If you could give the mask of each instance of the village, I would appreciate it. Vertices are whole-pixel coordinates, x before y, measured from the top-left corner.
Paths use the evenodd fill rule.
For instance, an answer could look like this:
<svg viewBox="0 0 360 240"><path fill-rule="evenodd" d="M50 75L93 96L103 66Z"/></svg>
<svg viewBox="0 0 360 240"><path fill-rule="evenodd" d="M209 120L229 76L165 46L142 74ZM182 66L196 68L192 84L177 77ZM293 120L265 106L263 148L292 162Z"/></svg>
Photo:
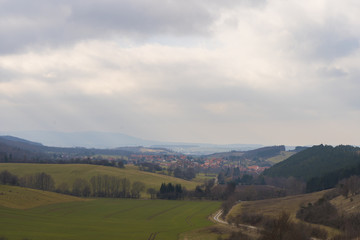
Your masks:
<svg viewBox="0 0 360 240"><path fill-rule="evenodd" d="M230 160L226 158L216 157L206 157L190 156L174 154L175 155L142 155L132 154L128 159L128 164L132 164L137 165L141 163L150 163L159 165L162 169L188 168L192 168L199 172L210 173L219 173L222 169L233 168L239 168L240 172L251 174L259 174L269 167L267 166L261 166L250 164L253 162L246 159L239 161Z"/></svg>

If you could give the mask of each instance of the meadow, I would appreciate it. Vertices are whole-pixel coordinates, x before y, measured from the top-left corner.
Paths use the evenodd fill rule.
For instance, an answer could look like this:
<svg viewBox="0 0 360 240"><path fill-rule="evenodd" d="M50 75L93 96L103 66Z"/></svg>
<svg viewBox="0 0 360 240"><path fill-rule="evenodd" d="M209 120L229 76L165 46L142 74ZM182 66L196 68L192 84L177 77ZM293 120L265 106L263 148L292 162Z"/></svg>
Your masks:
<svg viewBox="0 0 360 240"><path fill-rule="evenodd" d="M162 183L167 183L180 184L189 190L193 190L200 183L192 181L189 181L165 175L141 171L135 166L128 165L124 168L109 167L96 165L80 164L39 164L9 163L0 163L0 171L6 170L20 177L29 174L33 174L39 172L44 172L52 176L57 186L62 183L67 183L71 187L76 178L82 178L88 180L93 176L102 175L116 176L122 178L128 178L131 182L140 181L146 185L146 189L151 188L159 189Z"/></svg>
<svg viewBox="0 0 360 240"><path fill-rule="evenodd" d="M178 239L182 233L214 224L208 220L208 216L220 207L220 202L200 201L141 200L127 199L99 199L83 200L78 198L68 199L61 194L39 191L32 193L25 192L23 196L29 196L28 200L24 199L11 207L6 207L4 203L11 201L11 195L16 193L21 195L25 188L4 186L0 185L0 237L5 237L9 240L35 239L40 240L51 239L60 240L125 239ZM49 201L35 207L25 202L36 202L46 197ZM64 199L64 202L52 203L50 199ZM40 192L44 195L51 194L51 196L41 196Z"/></svg>

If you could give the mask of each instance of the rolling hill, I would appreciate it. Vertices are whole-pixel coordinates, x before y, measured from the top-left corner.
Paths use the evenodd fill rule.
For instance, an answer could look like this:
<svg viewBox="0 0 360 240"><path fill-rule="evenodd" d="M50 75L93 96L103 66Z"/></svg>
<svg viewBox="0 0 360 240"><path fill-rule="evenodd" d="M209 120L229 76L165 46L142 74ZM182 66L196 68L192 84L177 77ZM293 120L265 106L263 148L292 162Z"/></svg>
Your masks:
<svg viewBox="0 0 360 240"><path fill-rule="evenodd" d="M40 172L44 172L52 176L56 185L63 183L67 183L71 187L76 178L83 178L89 181L92 176L103 175L116 176L129 179L131 182L138 181L145 183L146 189L151 187L157 189L159 189L162 183L166 183L171 182L171 183L180 184L190 190L195 188L198 183L177 178L165 175L141 171L136 168L138 167L127 165L125 169L124 169L94 165L80 164L37 164L15 163L0 163L0 171L6 170L18 176L23 176Z"/></svg>
<svg viewBox="0 0 360 240"><path fill-rule="evenodd" d="M44 191L33 189L14 186L0 185L0 206L9 208L22 209L27 209L51 204L67 202L83 201L87 201L87 200L73 196L60 194L52 192Z"/></svg>

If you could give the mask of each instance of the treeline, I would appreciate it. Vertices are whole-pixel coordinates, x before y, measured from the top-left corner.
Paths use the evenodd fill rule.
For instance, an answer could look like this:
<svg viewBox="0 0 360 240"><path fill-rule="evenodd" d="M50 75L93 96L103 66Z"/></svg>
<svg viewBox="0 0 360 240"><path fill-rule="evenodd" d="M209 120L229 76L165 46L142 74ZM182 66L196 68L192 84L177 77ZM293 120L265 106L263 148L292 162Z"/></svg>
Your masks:
<svg viewBox="0 0 360 240"><path fill-rule="evenodd" d="M342 168L338 170L327 173L320 177L314 177L307 181L306 186L306 191L308 192L312 192L319 191L332 188L336 186L340 181L354 175L360 175L360 163L346 168Z"/></svg>
<svg viewBox="0 0 360 240"><path fill-rule="evenodd" d="M306 184L304 181L291 177L286 178L282 177L272 177L260 175L245 173L240 171L239 166L234 168L229 168L221 170L217 176L218 184L222 185L230 183L234 183L241 186L256 186L267 185L275 187L288 195L293 195L305 193L306 188Z"/></svg>
<svg viewBox="0 0 360 240"><path fill-rule="evenodd" d="M106 175L99 175L97 176L93 176L88 182L86 179L78 178L73 183L71 192L68 185L65 183L60 184L56 191L60 193L69 194L82 197L93 197L116 198L141 198L141 192L145 190L145 184L141 182L137 181L132 183L129 179Z"/></svg>
<svg viewBox="0 0 360 240"><path fill-rule="evenodd" d="M196 173L195 169L190 167L184 168L176 167L173 171L174 177L175 177L187 180L191 180L196 177Z"/></svg>
<svg viewBox="0 0 360 240"><path fill-rule="evenodd" d="M183 199L184 195L184 191L181 185L182 184L178 184L174 185L171 183L165 184L167 183L162 183L160 190L157 194L157 197L161 199L175 200L176 199Z"/></svg>
<svg viewBox="0 0 360 240"><path fill-rule="evenodd" d="M106 175L93 176L88 182L86 179L78 178L76 179L70 188L69 183L62 183L55 187L55 182L52 177L52 176L43 172L25 176L20 178L6 170L1 172L0 173L0 184L19 186L49 191L54 191L59 193L68 194L81 197L94 197L117 198L140 198L142 193L145 189L145 184L138 181L131 183L130 179Z"/></svg>
<svg viewBox="0 0 360 240"><path fill-rule="evenodd" d="M162 167L158 164L146 162L142 162L138 164L139 168L139 170L143 171L152 172L161 171L163 170Z"/></svg>
<svg viewBox="0 0 360 240"><path fill-rule="evenodd" d="M19 177L13 174L6 170L5 170L1 172L0 173L0 184L9 185L19 186L37 189L48 191L54 191L55 189L55 183L52 177L44 172L38 173L31 175L27 175L23 177Z"/></svg>
<svg viewBox="0 0 360 240"><path fill-rule="evenodd" d="M127 161L122 159L112 160L103 159L83 158L74 158L67 160L60 159L38 158L34 158L28 159L26 156L22 159L13 159L10 153L9 157L3 157L8 155L5 155L1 157L0 158L0 163L30 163L51 164L86 164L97 165L115 167L121 168L125 168L125 163L126 165Z"/></svg>
<svg viewBox="0 0 360 240"><path fill-rule="evenodd" d="M219 172L217 177L219 185L220 184L224 184L228 182L234 182L238 184L245 185L257 184L261 184L260 182L251 175L243 172L241 172L239 167L234 167L236 168L230 168L224 169Z"/></svg>
<svg viewBox="0 0 360 240"><path fill-rule="evenodd" d="M128 162L125 160L114 160L100 159L84 158L86 159L80 158L74 158L76 159L64 160L56 160L52 163L61 164L88 164L95 165L108 166L112 167L125 168L125 164Z"/></svg>
<svg viewBox="0 0 360 240"><path fill-rule="evenodd" d="M169 176L172 176L186 180L191 180L196 177L196 173L199 172L199 171L192 167L171 167L167 169L163 169L160 165L156 163L145 162L141 162L136 164L139 168L139 170L143 171L152 172L157 172L162 171L162 174L165 174L165 170Z"/></svg>

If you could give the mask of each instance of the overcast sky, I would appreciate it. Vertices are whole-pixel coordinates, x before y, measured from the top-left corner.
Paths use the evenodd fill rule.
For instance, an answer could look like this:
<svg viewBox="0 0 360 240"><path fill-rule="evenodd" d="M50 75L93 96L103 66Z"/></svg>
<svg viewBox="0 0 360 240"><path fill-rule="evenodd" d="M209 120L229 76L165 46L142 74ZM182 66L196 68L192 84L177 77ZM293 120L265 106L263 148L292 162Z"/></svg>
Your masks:
<svg viewBox="0 0 360 240"><path fill-rule="evenodd" d="M318 0L311 1L285 0L198 0L194 1L156 0L0 0L0 131L16 131L39 130L68 132L77 131L93 131L116 132L152 140L216 143L244 143L300 145L319 144L345 144L360 145L360 1Z"/></svg>

